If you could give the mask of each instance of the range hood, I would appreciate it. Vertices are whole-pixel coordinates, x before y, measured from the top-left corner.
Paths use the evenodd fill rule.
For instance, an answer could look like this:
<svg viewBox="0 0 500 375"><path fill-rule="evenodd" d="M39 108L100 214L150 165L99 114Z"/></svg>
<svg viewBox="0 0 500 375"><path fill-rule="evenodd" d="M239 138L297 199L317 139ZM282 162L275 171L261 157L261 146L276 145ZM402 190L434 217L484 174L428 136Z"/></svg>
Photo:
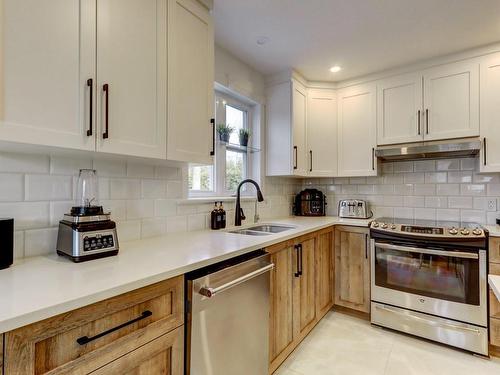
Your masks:
<svg viewBox="0 0 500 375"><path fill-rule="evenodd" d="M445 143L421 145L409 145L386 148L378 148L375 152L376 157L382 160L392 161L405 160L434 159L460 157L474 157L479 153L481 146L481 142L475 140L473 141L451 143Z"/></svg>

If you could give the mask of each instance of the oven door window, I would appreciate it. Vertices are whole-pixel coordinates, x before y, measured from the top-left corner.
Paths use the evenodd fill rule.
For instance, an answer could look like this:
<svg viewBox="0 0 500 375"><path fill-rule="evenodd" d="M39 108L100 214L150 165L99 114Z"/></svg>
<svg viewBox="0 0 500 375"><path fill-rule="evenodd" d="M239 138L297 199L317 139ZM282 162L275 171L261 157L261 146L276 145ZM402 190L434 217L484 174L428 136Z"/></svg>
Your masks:
<svg viewBox="0 0 500 375"><path fill-rule="evenodd" d="M431 254L426 254L410 251L387 249L380 247L375 244L375 285L399 291L450 301L475 305L480 305L479 290L479 260L475 259Z"/></svg>

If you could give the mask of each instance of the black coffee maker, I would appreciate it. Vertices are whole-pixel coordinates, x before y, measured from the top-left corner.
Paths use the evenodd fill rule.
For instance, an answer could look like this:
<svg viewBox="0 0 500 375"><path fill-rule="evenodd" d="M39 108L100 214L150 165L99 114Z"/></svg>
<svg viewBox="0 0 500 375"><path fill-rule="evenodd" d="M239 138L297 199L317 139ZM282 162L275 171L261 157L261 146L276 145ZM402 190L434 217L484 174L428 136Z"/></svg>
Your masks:
<svg viewBox="0 0 500 375"><path fill-rule="evenodd" d="M314 189L305 189L296 195L294 203L293 211L296 216L326 216L326 196L320 190Z"/></svg>

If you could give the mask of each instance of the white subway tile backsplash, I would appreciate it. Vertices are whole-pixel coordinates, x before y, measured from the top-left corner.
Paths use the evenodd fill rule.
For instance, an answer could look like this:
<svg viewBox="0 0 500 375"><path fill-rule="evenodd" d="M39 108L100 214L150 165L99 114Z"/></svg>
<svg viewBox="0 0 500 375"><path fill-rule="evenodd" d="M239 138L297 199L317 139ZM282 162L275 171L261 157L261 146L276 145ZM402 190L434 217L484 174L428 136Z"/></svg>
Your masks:
<svg viewBox="0 0 500 375"><path fill-rule="evenodd" d="M27 257L50 254L56 252L57 228L45 228L41 229L25 230L24 249L24 256Z"/></svg>
<svg viewBox="0 0 500 375"><path fill-rule="evenodd" d="M415 184L414 187L414 194L417 195L425 195L423 196L431 195L435 195L436 193L436 185L432 184Z"/></svg>
<svg viewBox="0 0 500 375"><path fill-rule="evenodd" d="M461 170L475 170L478 166L478 159L476 158L463 158L465 159L461 159Z"/></svg>
<svg viewBox="0 0 500 375"><path fill-rule="evenodd" d="M436 212L436 218L437 220L446 221L459 221L460 219L460 210L458 209L437 209Z"/></svg>
<svg viewBox="0 0 500 375"><path fill-rule="evenodd" d="M167 194L167 183L165 180L149 179L142 179L142 198L166 198Z"/></svg>
<svg viewBox="0 0 500 375"><path fill-rule="evenodd" d="M406 173L404 176L404 182L407 183L414 184L418 183L420 184L425 182L425 175L423 172L419 172L417 173Z"/></svg>
<svg viewBox="0 0 500 375"><path fill-rule="evenodd" d="M394 195L390 195L388 196L384 196L384 206L401 207L403 206L403 196Z"/></svg>
<svg viewBox="0 0 500 375"><path fill-rule="evenodd" d="M425 183L446 183L447 181L447 173L445 172L428 172L426 173L425 174Z"/></svg>
<svg viewBox="0 0 500 375"><path fill-rule="evenodd" d="M471 183L472 181L472 172L470 171L456 171L452 172L448 172L448 182L451 183Z"/></svg>
<svg viewBox="0 0 500 375"><path fill-rule="evenodd" d="M53 226L58 226L60 220L62 220L64 215L70 212L72 206L74 206L74 202L72 201L52 201L54 202L50 202L50 225Z"/></svg>
<svg viewBox="0 0 500 375"><path fill-rule="evenodd" d="M177 213L177 205L176 200L170 199L158 199L160 200L155 200L154 205L154 216L160 217L175 216Z"/></svg>
<svg viewBox="0 0 500 375"><path fill-rule="evenodd" d="M141 238L141 220L132 220L130 221L117 221L117 234L120 242L136 240Z"/></svg>
<svg viewBox="0 0 500 375"><path fill-rule="evenodd" d="M354 185L366 184L366 177L351 177L349 180L349 184Z"/></svg>
<svg viewBox="0 0 500 375"><path fill-rule="evenodd" d="M436 220L436 209L428 208L415 208L414 211L415 218L421 219L424 220Z"/></svg>
<svg viewBox="0 0 500 375"><path fill-rule="evenodd" d="M458 184L437 184L436 187L436 194L439 195L447 196L454 195L460 195L460 185Z"/></svg>
<svg viewBox="0 0 500 375"><path fill-rule="evenodd" d="M378 165L381 166L382 172L384 174L390 174L394 172L394 167L393 163L383 163Z"/></svg>
<svg viewBox="0 0 500 375"><path fill-rule="evenodd" d="M25 176L25 199L28 201L61 200L70 200L73 196L73 178L70 176L61 176L37 174L30 174Z"/></svg>
<svg viewBox="0 0 500 375"><path fill-rule="evenodd" d="M150 200L144 199L140 200L128 200L126 203L126 216L128 220L135 219L153 217L154 215L154 200L148 199Z"/></svg>
<svg viewBox="0 0 500 375"><path fill-rule="evenodd" d="M148 218L141 221L141 238L145 238L158 236L162 235L166 233L166 218Z"/></svg>
<svg viewBox="0 0 500 375"><path fill-rule="evenodd" d="M110 212L113 219L119 221L128 219L127 218L127 201L125 200L101 200L101 205L103 206L103 210L106 212Z"/></svg>
<svg viewBox="0 0 500 375"><path fill-rule="evenodd" d="M60 156L52 156L50 159L50 174L71 175L78 176L80 169L89 169L93 168L92 160L87 158L71 158Z"/></svg>
<svg viewBox="0 0 500 375"><path fill-rule="evenodd" d="M483 184L462 184L461 187L461 195L485 195L486 190L486 186Z"/></svg>
<svg viewBox="0 0 500 375"><path fill-rule="evenodd" d="M412 195L414 191L413 185L411 184L404 184L400 185L394 185L394 193L398 195Z"/></svg>
<svg viewBox="0 0 500 375"><path fill-rule="evenodd" d="M174 217L169 217L166 219L167 229L167 233L182 232L183 232L188 230L187 221L187 216L178 216Z"/></svg>
<svg viewBox="0 0 500 375"><path fill-rule="evenodd" d="M168 181L167 184L167 198L182 198L183 194L182 188L182 184L181 182L173 181Z"/></svg>
<svg viewBox="0 0 500 375"><path fill-rule="evenodd" d="M448 198L446 197L431 196L427 196L426 198L425 196L425 207L432 208L447 208L448 206Z"/></svg>
<svg viewBox="0 0 500 375"><path fill-rule="evenodd" d="M109 160L93 160L93 168L96 169L99 176L114 177L126 177L127 166L125 161Z"/></svg>
<svg viewBox="0 0 500 375"><path fill-rule="evenodd" d="M402 162L394 163L393 168L393 173L400 173L409 172L413 172L414 164L412 161L405 161L407 162Z"/></svg>
<svg viewBox="0 0 500 375"><path fill-rule="evenodd" d="M155 169L155 177L157 178L171 180L180 181L182 177L181 173L182 173L180 168L170 167L156 166Z"/></svg>
<svg viewBox="0 0 500 375"><path fill-rule="evenodd" d="M435 171L436 169L436 161L432 160L423 160L419 161L415 161L414 164L414 171L417 172L426 172Z"/></svg>
<svg viewBox="0 0 500 375"><path fill-rule="evenodd" d="M477 210L461 210L461 221L466 222L485 223L486 221L486 213L485 211Z"/></svg>
<svg viewBox="0 0 500 375"><path fill-rule="evenodd" d="M20 174L14 174L0 173L0 201L22 201L24 198L24 175Z"/></svg>
<svg viewBox="0 0 500 375"><path fill-rule="evenodd" d="M188 231L201 230L206 229L208 214L197 214L193 215L189 215L187 221L188 219Z"/></svg>
<svg viewBox="0 0 500 375"><path fill-rule="evenodd" d="M144 165L132 163L127 163L127 169L126 167L128 177L141 178L153 178L155 175L155 171L154 166L148 165Z"/></svg>
<svg viewBox="0 0 500 375"><path fill-rule="evenodd" d="M49 202L18 202L14 203L0 203L0 217L10 217L14 218L15 229L20 230L45 227L49 226Z"/></svg>
<svg viewBox="0 0 500 375"><path fill-rule="evenodd" d="M449 197L448 200L448 204L449 208L454 208L469 209L473 207L473 202L472 197Z"/></svg>
<svg viewBox="0 0 500 375"><path fill-rule="evenodd" d="M500 196L500 184L488 184L487 187L487 195L490 196Z"/></svg>
<svg viewBox="0 0 500 375"><path fill-rule="evenodd" d="M141 181L138 179L110 179L110 199L137 199L141 197Z"/></svg>
<svg viewBox="0 0 500 375"><path fill-rule="evenodd" d="M404 206L407 207L411 207L415 208L420 207L425 207L425 197L421 196L405 196L404 199Z"/></svg>
<svg viewBox="0 0 500 375"><path fill-rule="evenodd" d="M24 250L25 246L24 245L24 231L15 231L14 234L14 258L15 260L23 258L25 257Z"/></svg>
<svg viewBox="0 0 500 375"><path fill-rule="evenodd" d="M12 153L5 153L1 152L0 155L0 172L28 173L49 173L49 157L45 155L18 154Z"/></svg>
<svg viewBox="0 0 500 375"><path fill-rule="evenodd" d="M442 160L437 160L436 163L436 170L439 171L453 171L460 170L460 160L458 159L444 159Z"/></svg>

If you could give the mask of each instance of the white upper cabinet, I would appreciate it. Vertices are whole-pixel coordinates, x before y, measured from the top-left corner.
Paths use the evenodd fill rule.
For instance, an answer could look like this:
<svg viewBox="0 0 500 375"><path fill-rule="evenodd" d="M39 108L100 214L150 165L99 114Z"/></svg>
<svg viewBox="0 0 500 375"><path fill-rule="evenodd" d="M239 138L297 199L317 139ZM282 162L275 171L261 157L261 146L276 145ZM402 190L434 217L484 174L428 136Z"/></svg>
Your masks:
<svg viewBox="0 0 500 375"><path fill-rule="evenodd" d="M307 99L307 92L304 86L293 80L292 85L292 137L293 153L292 157L293 163L293 174L296 175L303 176L307 174L308 167L307 166L307 160L306 133Z"/></svg>
<svg viewBox="0 0 500 375"><path fill-rule="evenodd" d="M400 76L393 77L377 82L377 141L378 145L383 145L421 141L423 136L422 122L422 107L423 103L422 90L422 75L413 73Z"/></svg>
<svg viewBox="0 0 500 375"><path fill-rule="evenodd" d="M307 104L307 91L299 82L293 80L275 85L267 88L267 118L266 155L267 167L266 174L269 176L288 176L292 175L305 176L307 172L306 139Z"/></svg>
<svg viewBox="0 0 500 375"><path fill-rule="evenodd" d="M213 22L208 10L193 0L169 0L168 47L169 56L168 69L168 104L169 109L167 158L171 160L185 161L206 164L210 164L214 161L212 156L215 124L211 124L211 120L214 116L214 41Z"/></svg>
<svg viewBox="0 0 500 375"><path fill-rule="evenodd" d="M338 176L371 176L377 174L376 161L374 154L376 143L376 85L371 83L353 86L339 90L337 94L338 102Z"/></svg>
<svg viewBox="0 0 500 375"><path fill-rule="evenodd" d="M479 136L479 63L474 60L470 61L448 64L423 71L424 83L424 102L425 140L439 140L475 136Z"/></svg>
<svg viewBox="0 0 500 375"><path fill-rule="evenodd" d="M309 164L308 175L312 177L329 177L337 175L337 96L335 90L325 89L309 89L307 101L307 148L309 159Z"/></svg>
<svg viewBox="0 0 500 375"><path fill-rule="evenodd" d="M481 101L480 105L481 111L480 115L481 121L481 135L483 142L483 146L481 151L480 168L481 172L500 172L500 52L487 57L481 61L481 69L480 73L481 79L481 90L480 95Z"/></svg>
<svg viewBox="0 0 500 375"><path fill-rule="evenodd" d="M94 150L95 119L93 114L95 106L90 107L90 98L95 99L92 90L95 85L95 0L2 0L0 6L0 54L0 140L87 150ZM92 124L92 132L87 135Z"/></svg>
<svg viewBox="0 0 500 375"><path fill-rule="evenodd" d="M167 87L167 0L98 0L97 5L97 75L98 79L97 92L97 108L99 129L97 149L104 152L145 157L165 159L166 155Z"/></svg>

